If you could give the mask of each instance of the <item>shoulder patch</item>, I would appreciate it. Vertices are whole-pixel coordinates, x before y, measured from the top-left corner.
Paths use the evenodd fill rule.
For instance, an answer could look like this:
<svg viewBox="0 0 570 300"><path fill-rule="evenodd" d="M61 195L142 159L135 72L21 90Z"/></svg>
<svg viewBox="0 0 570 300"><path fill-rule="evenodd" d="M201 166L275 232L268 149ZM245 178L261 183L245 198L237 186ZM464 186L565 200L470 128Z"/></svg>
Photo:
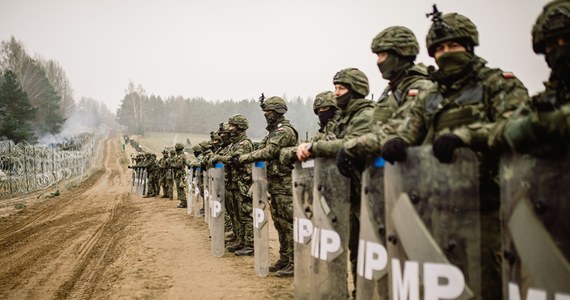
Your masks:
<svg viewBox="0 0 570 300"><path fill-rule="evenodd" d="M502 74L503 78L507 79L511 79L516 77L515 76L512 72L503 72Z"/></svg>
<svg viewBox="0 0 570 300"><path fill-rule="evenodd" d="M417 89L409 89L407 95L410 96L416 96L419 92L419 90Z"/></svg>
<svg viewBox="0 0 570 300"><path fill-rule="evenodd" d="M242 140L239 144L239 145L243 145L244 142Z"/></svg>
<svg viewBox="0 0 570 300"><path fill-rule="evenodd" d="M276 131L282 131L286 130L282 127L280 127L276 129L278 130Z"/></svg>

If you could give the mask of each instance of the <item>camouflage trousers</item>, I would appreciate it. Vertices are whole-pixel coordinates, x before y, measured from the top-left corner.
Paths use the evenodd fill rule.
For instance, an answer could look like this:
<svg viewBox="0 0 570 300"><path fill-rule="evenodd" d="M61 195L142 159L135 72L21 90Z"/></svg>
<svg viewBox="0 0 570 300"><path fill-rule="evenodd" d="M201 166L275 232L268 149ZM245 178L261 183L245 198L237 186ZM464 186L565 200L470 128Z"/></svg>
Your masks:
<svg viewBox="0 0 570 300"><path fill-rule="evenodd" d="M235 192L228 188L226 188L225 197L226 221L225 219L226 228L231 227L233 231L234 235L238 242L243 243L241 239L242 236L239 231L240 227L236 205Z"/></svg>
<svg viewBox="0 0 570 300"><path fill-rule="evenodd" d="M252 199L244 195L238 190L230 190L228 195L226 193L226 201L231 203L233 211L232 214L233 221L232 224L234 227L234 234L236 234L238 241L242 243L247 246L253 247L253 222L252 213L253 209L252 204Z"/></svg>
<svg viewBox="0 0 570 300"><path fill-rule="evenodd" d="M155 174L151 173L149 173L147 179L147 192L146 194L150 196L152 195L156 195L157 193L155 184L156 180L156 178Z"/></svg>
<svg viewBox="0 0 570 300"><path fill-rule="evenodd" d="M168 196L168 188L166 178L167 177L163 174L162 173L159 177L159 189L162 188L162 191L164 196ZM160 192L160 191L161 190L157 191Z"/></svg>
<svg viewBox="0 0 570 300"><path fill-rule="evenodd" d="M182 174L180 174L176 176L174 182L176 186L176 188L178 199L179 200L182 202L186 202L186 190L185 192L186 185L187 185L185 176Z"/></svg>
<svg viewBox="0 0 570 300"><path fill-rule="evenodd" d="M274 225L277 231L280 245L279 248L280 261L293 262L294 260L293 224L293 202L292 195L278 194L271 194L270 210Z"/></svg>

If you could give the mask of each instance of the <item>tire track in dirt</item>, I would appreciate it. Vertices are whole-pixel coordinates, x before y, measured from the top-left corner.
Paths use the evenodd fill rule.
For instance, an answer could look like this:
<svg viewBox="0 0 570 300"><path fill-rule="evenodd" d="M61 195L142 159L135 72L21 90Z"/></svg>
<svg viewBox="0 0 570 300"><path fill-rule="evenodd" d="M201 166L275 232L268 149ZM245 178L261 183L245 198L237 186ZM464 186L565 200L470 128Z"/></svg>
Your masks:
<svg viewBox="0 0 570 300"><path fill-rule="evenodd" d="M28 299L43 298L91 298L102 276L112 276L112 272L106 272L106 268L122 250L122 243L130 220L129 216L136 208L129 204L129 194L122 187L126 181L124 168L120 164L120 155L118 141L112 138L105 141L103 170L82 184L82 188L63 195L56 200L42 203L39 207L7 219L3 224L11 224L0 229L0 263L3 267L0 271L0 298Z"/></svg>

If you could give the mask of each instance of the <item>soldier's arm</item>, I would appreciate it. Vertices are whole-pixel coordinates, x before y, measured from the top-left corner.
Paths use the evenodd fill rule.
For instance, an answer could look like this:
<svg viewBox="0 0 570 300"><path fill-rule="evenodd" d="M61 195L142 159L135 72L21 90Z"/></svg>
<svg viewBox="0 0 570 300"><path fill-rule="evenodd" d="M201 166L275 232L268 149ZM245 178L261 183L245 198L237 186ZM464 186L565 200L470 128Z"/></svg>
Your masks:
<svg viewBox="0 0 570 300"><path fill-rule="evenodd" d="M241 163L249 163L257 161L265 161L273 159L279 158L279 154L283 144L285 144L287 140L291 138L294 133L288 128L283 128L283 130L276 130L276 132L272 133L270 138L264 139L265 143L265 147L247 154L241 155L240 160Z"/></svg>
<svg viewBox="0 0 570 300"><path fill-rule="evenodd" d="M527 90L522 83L510 73L498 72L487 80L487 98L490 103L486 103L488 117L492 118L491 123L485 120L460 127L453 131L462 141L474 149L490 149L495 150L507 148L508 144L504 136L505 129L508 121L514 114L516 110L518 114L527 114L529 111L528 105L530 100Z"/></svg>

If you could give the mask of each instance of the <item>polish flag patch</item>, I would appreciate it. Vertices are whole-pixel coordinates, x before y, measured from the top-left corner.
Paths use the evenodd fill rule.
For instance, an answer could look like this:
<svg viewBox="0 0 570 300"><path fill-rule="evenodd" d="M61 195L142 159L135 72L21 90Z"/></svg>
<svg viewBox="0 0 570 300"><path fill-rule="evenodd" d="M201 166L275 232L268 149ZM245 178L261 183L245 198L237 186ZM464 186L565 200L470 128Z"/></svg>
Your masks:
<svg viewBox="0 0 570 300"><path fill-rule="evenodd" d="M515 78L515 75L511 72L503 72L502 74L505 79L510 79Z"/></svg>
<svg viewBox="0 0 570 300"><path fill-rule="evenodd" d="M419 90L417 89L411 89L409 90L407 95L410 96L416 96L419 92Z"/></svg>

